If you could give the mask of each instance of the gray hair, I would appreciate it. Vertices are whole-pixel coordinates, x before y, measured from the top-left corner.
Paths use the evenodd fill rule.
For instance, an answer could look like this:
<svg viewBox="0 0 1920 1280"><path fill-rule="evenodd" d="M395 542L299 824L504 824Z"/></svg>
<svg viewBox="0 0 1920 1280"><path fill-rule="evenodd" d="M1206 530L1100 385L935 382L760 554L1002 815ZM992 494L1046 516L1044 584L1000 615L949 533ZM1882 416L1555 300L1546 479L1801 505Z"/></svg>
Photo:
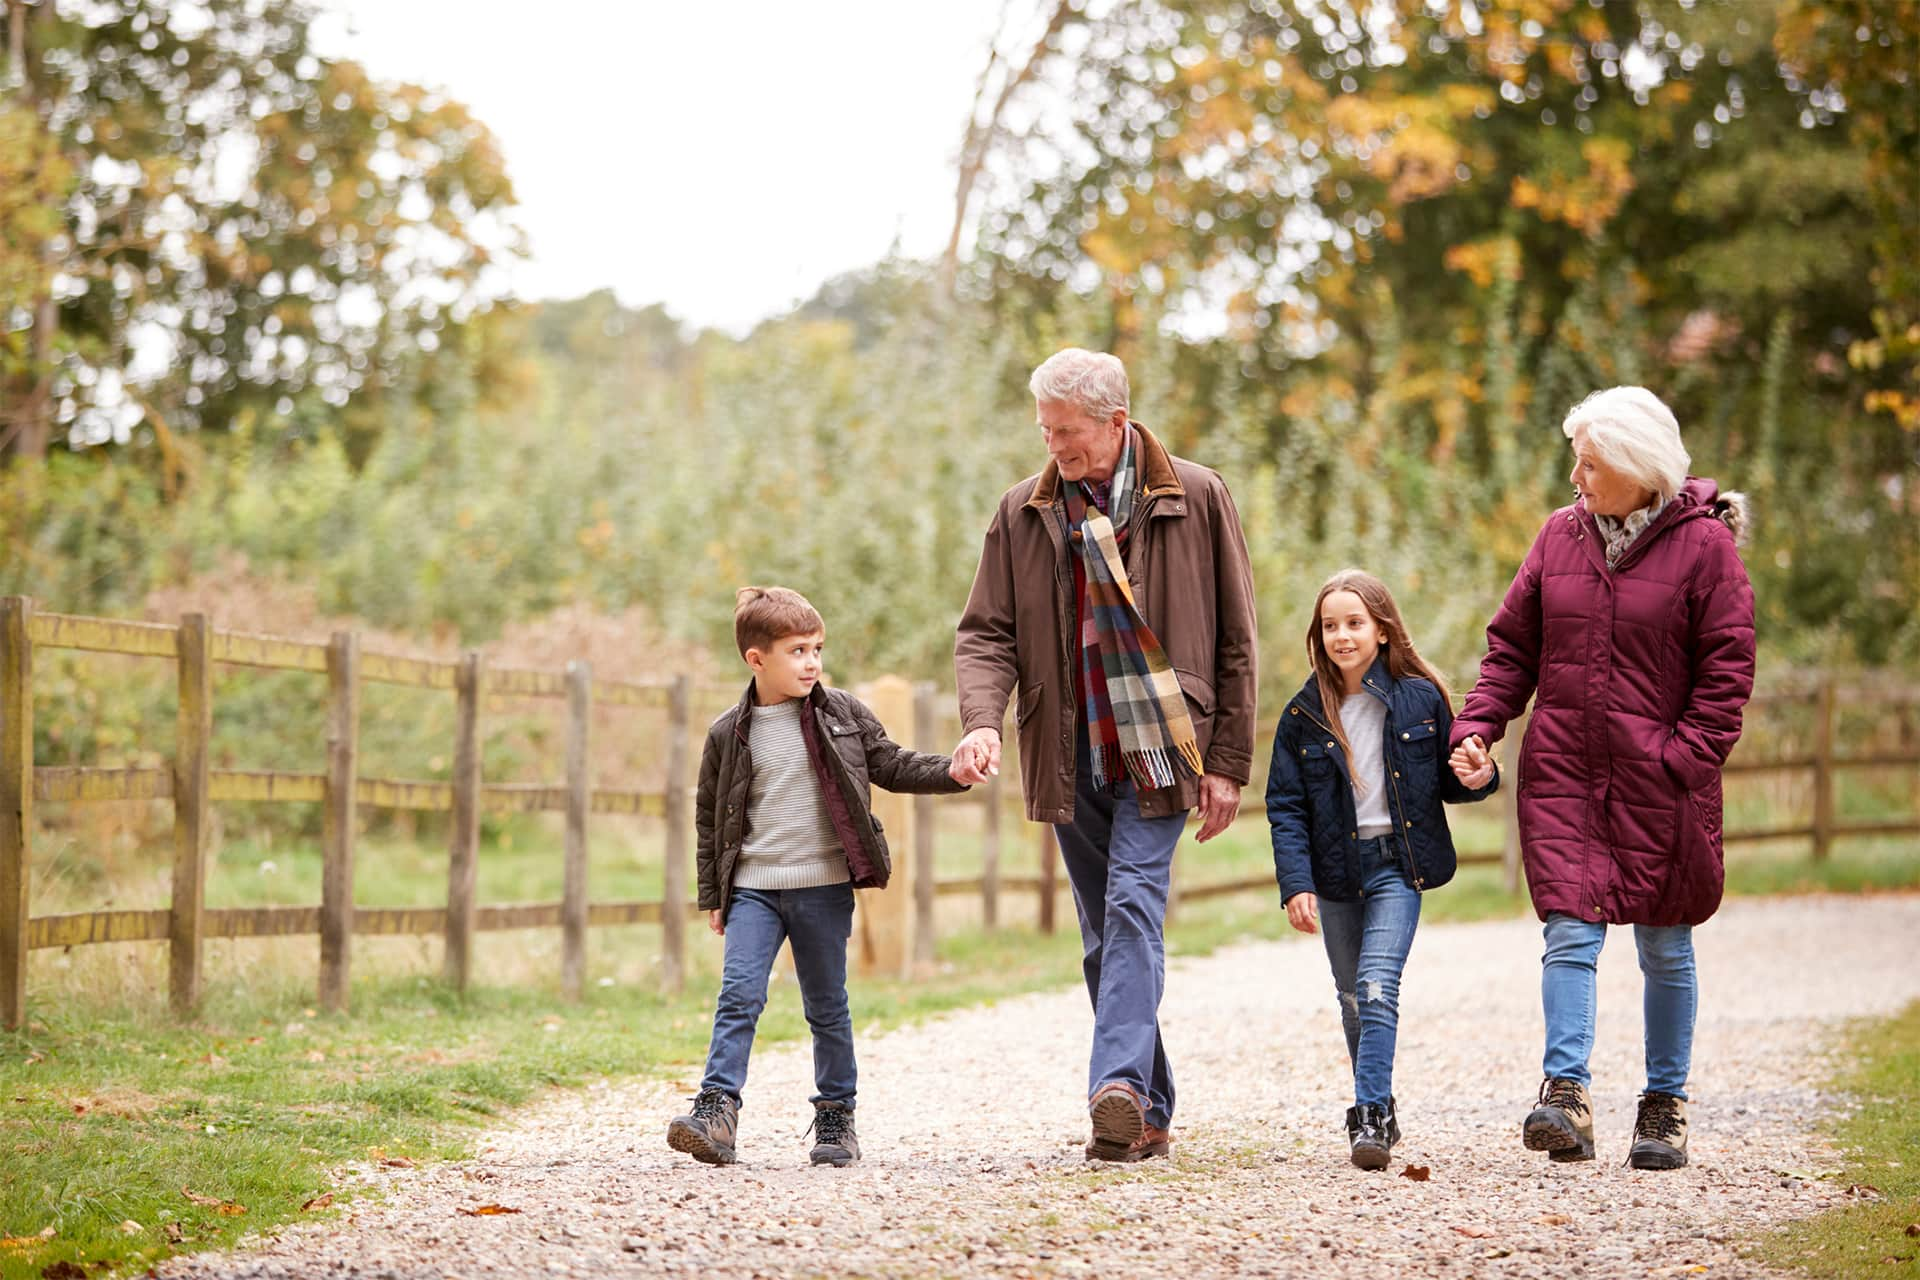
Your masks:
<svg viewBox="0 0 1920 1280"><path fill-rule="evenodd" d="M1618 386L1590 394L1569 411L1562 424L1563 434L1571 439L1579 429L1585 428L1589 447L1602 463L1656 494L1663 503L1672 499L1685 481L1692 458L1682 444L1677 420L1671 410L1652 392L1640 386Z"/></svg>
<svg viewBox="0 0 1920 1280"><path fill-rule="evenodd" d="M1029 388L1036 400L1072 402L1097 418L1108 419L1115 413L1129 411L1129 384L1124 364L1114 355L1077 348L1068 348L1055 353L1036 368L1029 379Z"/></svg>

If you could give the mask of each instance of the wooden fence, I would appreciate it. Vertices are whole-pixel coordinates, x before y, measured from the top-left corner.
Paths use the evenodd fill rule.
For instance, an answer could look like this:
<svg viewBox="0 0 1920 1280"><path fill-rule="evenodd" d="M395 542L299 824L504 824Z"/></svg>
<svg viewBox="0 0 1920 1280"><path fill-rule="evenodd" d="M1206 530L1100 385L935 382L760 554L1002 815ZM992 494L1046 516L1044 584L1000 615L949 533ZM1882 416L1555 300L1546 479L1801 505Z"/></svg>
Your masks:
<svg viewBox="0 0 1920 1280"><path fill-rule="evenodd" d="M600 680L580 661L559 672L488 666L476 651L446 662L362 650L357 632L339 632L322 642L214 629L203 614L187 614L177 626L37 612L28 597L0 598L0 1027L17 1028L24 1021L27 956L32 949L146 940L168 943L171 1002L182 1013L199 1001L204 939L300 935L320 937L318 997L327 1008L346 1007L353 935L443 935L445 978L458 989L469 983L477 932L558 926L562 935L562 990L577 998L584 980L588 928L650 921L661 924L663 979L670 989L683 980L690 897L693 682L684 676L654 684ZM864 895L857 946L868 971L907 971L934 958L937 897L978 894L986 927L1000 924L1006 892L1036 893L1039 928L1054 930L1061 882L1051 828L1014 821L1018 846L1037 849L1034 874L1002 874L1007 819L1018 799L1016 751L1010 739L1005 776L973 791L980 810L980 875L937 879L938 814L956 800L875 794L875 808L895 844L895 884L885 895ZM169 658L176 664L179 690L176 742L171 768L36 767L33 760L33 654L38 647ZM171 900L166 908L31 916L29 884L34 802L90 802L171 799L175 840ZM323 807L321 904L208 910L204 903L210 805L218 800L317 803ZM326 676L327 727L324 772L214 770L209 767L215 663ZM1834 749L1836 709L1849 700L1901 705L1909 718L1902 746L1912 748L1911 715L1920 692L1889 686L1843 688L1830 681L1763 692L1754 704L1801 702L1812 706L1811 748L1801 755L1756 760L1736 751L1726 774L1809 773L1812 780L1812 818L1801 826L1727 832L1727 843L1806 837L1819 860L1844 836L1920 833L1920 819L1846 823L1836 809L1835 777L1846 769L1920 766L1916 750L1840 755ZM450 812L447 905L429 908L354 907L355 829L360 806ZM451 778L446 782L360 776L358 748L362 693L374 684L450 692L457 702ZM482 905L475 894L481 812L564 812L563 890L560 902ZM511 786L482 781L479 750L481 719L488 695L563 700L566 708L565 783ZM662 900L592 902L588 890L587 829L592 813L662 818ZM591 787L591 715L594 705L665 710L664 781L658 791ZM885 677L860 690L884 723L922 749L944 751L960 736L950 694ZM1272 874L1176 885L1172 904L1247 891L1272 892ZM1501 863L1510 889L1519 886L1518 836L1508 798L1503 851L1463 853L1462 863ZM1242 806L1258 812L1262 779L1256 778Z"/></svg>

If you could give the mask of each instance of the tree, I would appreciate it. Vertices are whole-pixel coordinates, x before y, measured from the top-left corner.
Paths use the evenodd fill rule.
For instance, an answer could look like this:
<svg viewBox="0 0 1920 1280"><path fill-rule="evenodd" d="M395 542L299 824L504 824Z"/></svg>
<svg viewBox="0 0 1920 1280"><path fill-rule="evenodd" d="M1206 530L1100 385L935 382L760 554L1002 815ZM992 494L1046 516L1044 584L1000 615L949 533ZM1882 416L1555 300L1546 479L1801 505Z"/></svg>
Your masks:
<svg viewBox="0 0 1920 1280"><path fill-rule="evenodd" d="M8 333L7 364L0 368L0 426L16 456L40 457L57 432L78 446L125 440L142 422L165 442L172 431L289 415L296 400L334 406L379 396L396 370L443 345L499 292L488 267L520 247L503 162L489 132L459 104L423 89L373 80L355 63L324 58L309 45L310 7L302 0L103 0L80 7L6 0L16 89L14 109L0 125L0 164L35 173L39 190L20 210L0 195L9 270L0 266L0 329Z"/></svg>

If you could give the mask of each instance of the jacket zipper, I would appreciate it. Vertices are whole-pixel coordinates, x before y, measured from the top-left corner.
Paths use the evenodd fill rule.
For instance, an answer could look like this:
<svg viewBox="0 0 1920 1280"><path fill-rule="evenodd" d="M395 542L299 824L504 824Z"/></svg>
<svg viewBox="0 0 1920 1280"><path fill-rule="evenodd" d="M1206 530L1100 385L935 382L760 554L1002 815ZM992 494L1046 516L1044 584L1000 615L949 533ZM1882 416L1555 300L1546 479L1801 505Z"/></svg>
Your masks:
<svg viewBox="0 0 1920 1280"><path fill-rule="evenodd" d="M1330 726L1316 717L1310 712L1302 708L1302 712L1308 720L1332 737L1333 732ZM1362 873L1357 876L1359 896L1363 901L1367 895L1364 886L1365 875ZM1357 839L1357 803L1351 818L1354 825L1353 829ZM1349 785L1349 798L1352 802L1351 779Z"/></svg>

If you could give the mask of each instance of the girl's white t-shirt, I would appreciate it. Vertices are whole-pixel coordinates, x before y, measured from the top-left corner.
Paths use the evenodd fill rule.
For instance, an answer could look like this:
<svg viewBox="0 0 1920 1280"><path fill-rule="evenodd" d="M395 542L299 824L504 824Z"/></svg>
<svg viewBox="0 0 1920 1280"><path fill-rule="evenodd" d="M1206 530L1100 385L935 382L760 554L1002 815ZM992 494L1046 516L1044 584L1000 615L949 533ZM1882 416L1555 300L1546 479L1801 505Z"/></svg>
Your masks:
<svg viewBox="0 0 1920 1280"><path fill-rule="evenodd" d="M1356 833L1364 840L1392 833L1393 824L1388 804L1384 744L1387 706L1382 699L1370 693L1364 692L1341 699L1341 723L1352 749L1350 762L1358 824Z"/></svg>

